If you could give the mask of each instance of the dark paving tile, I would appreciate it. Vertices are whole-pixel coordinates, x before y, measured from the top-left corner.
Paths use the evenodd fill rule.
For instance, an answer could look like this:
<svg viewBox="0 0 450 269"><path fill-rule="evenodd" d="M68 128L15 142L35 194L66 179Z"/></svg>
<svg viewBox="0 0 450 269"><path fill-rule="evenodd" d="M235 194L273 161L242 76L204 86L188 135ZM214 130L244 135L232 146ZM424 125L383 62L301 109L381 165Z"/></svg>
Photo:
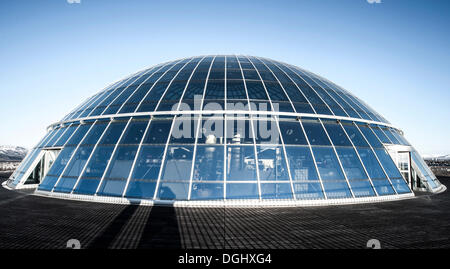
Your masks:
<svg viewBox="0 0 450 269"><path fill-rule="evenodd" d="M378 239L384 248L450 248L450 192L431 196L424 195L414 199L384 203L340 206L293 208L188 208L130 206L64 200L35 196L27 192L9 191L0 187L0 248L65 248L68 239L78 239L84 248L244 248L271 248L275 249L298 248L365 248L368 239ZM450 186L450 179L442 179L443 183Z"/></svg>

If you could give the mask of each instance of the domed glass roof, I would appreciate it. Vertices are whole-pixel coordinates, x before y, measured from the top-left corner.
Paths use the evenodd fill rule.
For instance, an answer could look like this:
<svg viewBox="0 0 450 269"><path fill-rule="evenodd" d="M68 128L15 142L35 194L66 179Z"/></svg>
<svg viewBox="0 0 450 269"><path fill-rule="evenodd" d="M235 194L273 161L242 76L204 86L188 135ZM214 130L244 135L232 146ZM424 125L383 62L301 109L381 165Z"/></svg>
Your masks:
<svg viewBox="0 0 450 269"><path fill-rule="evenodd" d="M180 202L185 203L204 201L210 205L218 202L272 204L311 204L386 200L413 196L411 189L420 188L435 192L444 188L405 138L403 134L361 100L328 80L294 66L264 58L219 55L187 58L157 65L116 82L89 98L60 121L51 125L48 133L28 155L7 183L10 188L36 186L39 193L59 197L121 202L138 201L146 203Z"/></svg>
<svg viewBox="0 0 450 269"><path fill-rule="evenodd" d="M186 108L179 103L193 104L196 94L207 103L216 102L222 110L230 110L235 108L234 103L240 103L246 105L240 109L249 109L248 102L254 103L258 109L260 104L266 103L269 108L271 102L279 104L279 112L315 114L346 117L388 123L385 119L360 100L338 86L314 74L294 66L263 58L240 56L206 56L187 58L158 65L132 75L109 86L105 89L87 100L80 106L63 119L68 120L93 117L103 115L112 115L144 112L180 110ZM190 108L193 110L205 110L205 105Z"/></svg>

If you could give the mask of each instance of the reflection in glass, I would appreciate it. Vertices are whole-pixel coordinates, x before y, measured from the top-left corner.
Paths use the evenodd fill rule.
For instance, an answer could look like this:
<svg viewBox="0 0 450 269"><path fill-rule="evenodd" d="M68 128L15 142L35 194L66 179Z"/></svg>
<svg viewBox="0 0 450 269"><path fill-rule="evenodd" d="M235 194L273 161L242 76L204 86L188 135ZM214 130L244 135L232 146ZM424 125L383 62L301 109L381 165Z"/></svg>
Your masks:
<svg viewBox="0 0 450 269"><path fill-rule="evenodd" d="M261 181L289 181L289 177L283 150L282 147L258 146L257 147L258 161L259 175Z"/></svg>
<svg viewBox="0 0 450 269"><path fill-rule="evenodd" d="M318 169L323 182L324 188L328 198L342 198L351 197L351 194L345 179L345 177L340 167L339 163L335 154L331 147L313 147L313 150L315 157Z"/></svg>
<svg viewBox="0 0 450 269"><path fill-rule="evenodd" d="M196 160L194 166L193 177L193 181L220 181L224 180L223 176L224 162L224 146L209 146L198 145L196 153Z"/></svg>
<svg viewBox="0 0 450 269"><path fill-rule="evenodd" d="M256 169L256 163L254 150L254 146L227 146L227 168L226 175L227 181L248 181L257 180Z"/></svg>
<svg viewBox="0 0 450 269"><path fill-rule="evenodd" d="M318 121L313 120L309 121L303 121L302 120L303 126L308 137L309 141L311 145L331 145L331 144L323 128L321 123Z"/></svg>
<svg viewBox="0 0 450 269"><path fill-rule="evenodd" d="M166 157L162 172L161 179L163 181L189 181L189 176L191 171L193 152L193 146L169 146L167 150Z"/></svg>
<svg viewBox="0 0 450 269"><path fill-rule="evenodd" d="M200 183L195 183L195 181L192 185L191 196L191 200L212 200L223 199L224 197L224 185L223 183L219 184L209 183L211 182L205 183L206 182Z"/></svg>

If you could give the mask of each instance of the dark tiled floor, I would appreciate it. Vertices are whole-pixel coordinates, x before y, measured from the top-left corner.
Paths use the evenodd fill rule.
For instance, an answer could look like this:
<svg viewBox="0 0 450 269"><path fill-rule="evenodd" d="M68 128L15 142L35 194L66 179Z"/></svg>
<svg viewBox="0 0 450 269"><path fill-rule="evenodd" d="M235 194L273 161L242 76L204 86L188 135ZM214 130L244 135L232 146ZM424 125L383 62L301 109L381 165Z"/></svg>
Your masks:
<svg viewBox="0 0 450 269"><path fill-rule="evenodd" d="M432 196L421 196L414 199L385 203L324 207L292 208L192 208L146 207L92 203L63 200L35 196L28 193L9 191L0 187L0 248L65 248L68 239L79 239L83 248L365 248L368 239L380 240L382 248L450 248L450 192ZM443 183L450 187L450 179L442 179Z"/></svg>

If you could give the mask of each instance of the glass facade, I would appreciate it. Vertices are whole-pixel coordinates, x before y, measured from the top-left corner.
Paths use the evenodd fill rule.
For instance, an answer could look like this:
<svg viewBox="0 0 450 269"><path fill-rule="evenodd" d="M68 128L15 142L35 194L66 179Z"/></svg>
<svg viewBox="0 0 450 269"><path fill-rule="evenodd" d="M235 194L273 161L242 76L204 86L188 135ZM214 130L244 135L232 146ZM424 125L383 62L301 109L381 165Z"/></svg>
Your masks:
<svg viewBox="0 0 450 269"><path fill-rule="evenodd" d="M62 150L38 187L42 191L88 195L165 200L312 200L372 197L403 194L412 192L386 150L388 145L410 145L400 131L391 127L385 119L348 92L326 80L293 66L263 58L240 56L205 56L189 58L162 64L135 74L106 88L101 92L89 98L64 118L64 124L55 125L28 155L10 180L10 185L16 186L43 151L50 149ZM435 185L440 184L421 162L415 161Z"/></svg>

